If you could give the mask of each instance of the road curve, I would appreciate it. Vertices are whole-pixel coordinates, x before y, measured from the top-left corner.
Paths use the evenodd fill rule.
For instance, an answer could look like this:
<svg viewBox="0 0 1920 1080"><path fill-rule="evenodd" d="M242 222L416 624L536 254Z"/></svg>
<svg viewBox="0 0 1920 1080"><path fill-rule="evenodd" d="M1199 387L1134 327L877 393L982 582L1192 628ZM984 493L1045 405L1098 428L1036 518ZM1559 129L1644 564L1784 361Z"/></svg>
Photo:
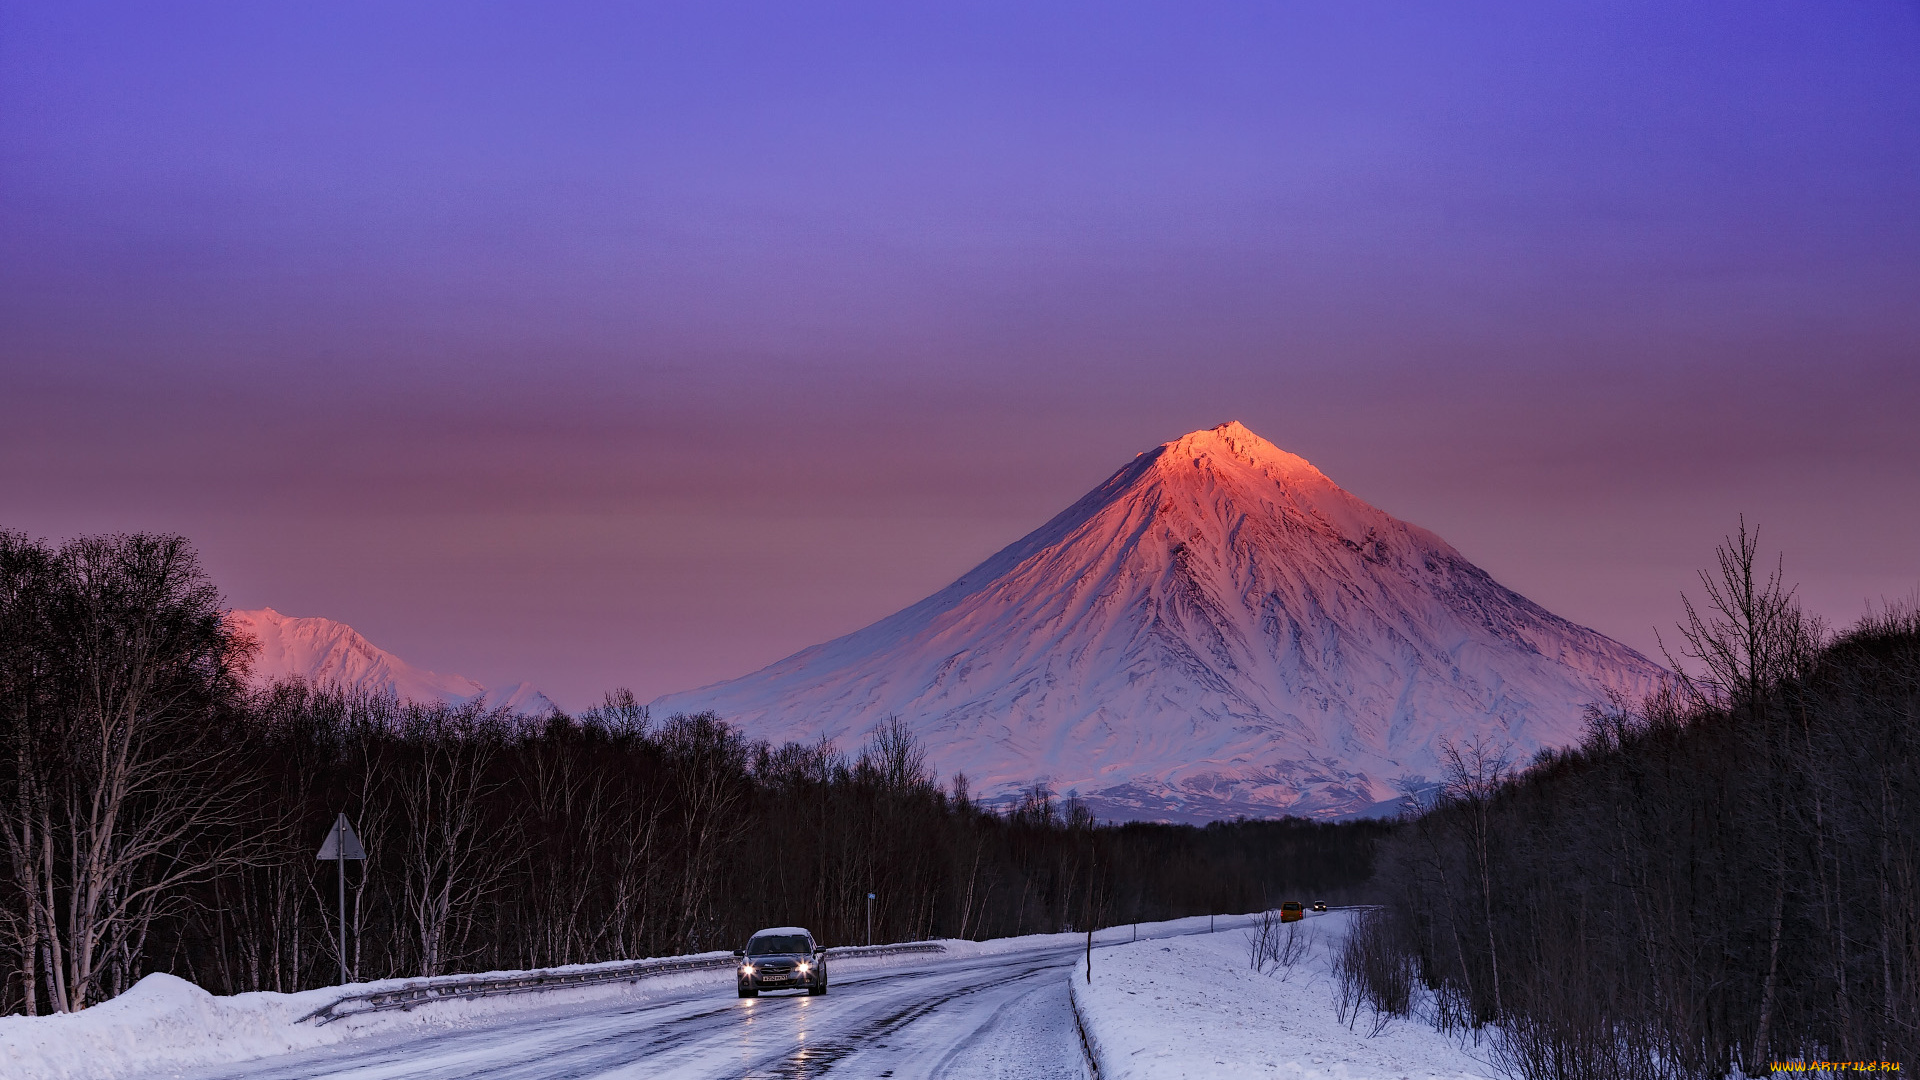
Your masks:
<svg viewBox="0 0 1920 1080"><path fill-rule="evenodd" d="M480 1023L436 1031L376 1035L318 1049L220 1066L156 1074L186 1080L460 1080L483 1077L493 1080L798 1080L815 1077L885 1077L897 1080L1038 1080L1080 1076L1082 1065L1065 980L1081 950L1057 946L968 959L935 959L883 970L833 973L829 996L767 995L746 1001L733 996L731 984L667 992L648 999L529 1008Z"/></svg>

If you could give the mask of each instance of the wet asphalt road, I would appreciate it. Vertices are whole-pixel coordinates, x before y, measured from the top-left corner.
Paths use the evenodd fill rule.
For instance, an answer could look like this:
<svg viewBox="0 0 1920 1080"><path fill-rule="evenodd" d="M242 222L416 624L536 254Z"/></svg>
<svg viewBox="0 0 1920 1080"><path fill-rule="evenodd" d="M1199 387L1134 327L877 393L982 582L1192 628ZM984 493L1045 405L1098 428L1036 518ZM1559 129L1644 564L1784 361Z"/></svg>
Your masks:
<svg viewBox="0 0 1920 1080"><path fill-rule="evenodd" d="M529 1008L445 1028L374 1034L333 1046L222 1066L157 1074L182 1080L449 1080L486 1077L490 1080L759 1080L763 1078L893 1078L901 1080L1061 1080L1084 1076L1066 982L1082 950L1057 946L968 959L942 958L880 970L832 971L829 995L766 994L754 1000L734 997L732 983L664 991L647 997Z"/></svg>

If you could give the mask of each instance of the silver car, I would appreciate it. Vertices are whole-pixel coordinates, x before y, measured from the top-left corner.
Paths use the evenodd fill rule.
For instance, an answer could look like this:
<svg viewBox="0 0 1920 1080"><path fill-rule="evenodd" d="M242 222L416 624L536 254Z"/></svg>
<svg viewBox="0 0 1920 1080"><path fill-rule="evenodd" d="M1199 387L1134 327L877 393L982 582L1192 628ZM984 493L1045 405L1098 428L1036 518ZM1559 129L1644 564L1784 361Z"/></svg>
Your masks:
<svg viewBox="0 0 1920 1080"><path fill-rule="evenodd" d="M745 949L734 951L739 962L737 976L738 995L743 998L756 998L762 990L789 989L805 989L812 997L827 994L826 948L817 946L809 931L799 927L776 927L762 930L753 935Z"/></svg>

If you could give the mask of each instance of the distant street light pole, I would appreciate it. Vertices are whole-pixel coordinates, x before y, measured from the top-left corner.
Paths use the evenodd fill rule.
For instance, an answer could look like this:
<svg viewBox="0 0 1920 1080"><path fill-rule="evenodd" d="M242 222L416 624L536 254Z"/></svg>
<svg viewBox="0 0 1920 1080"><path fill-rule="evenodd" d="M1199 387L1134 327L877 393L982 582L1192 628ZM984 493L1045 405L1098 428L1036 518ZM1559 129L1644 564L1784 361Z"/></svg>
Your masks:
<svg viewBox="0 0 1920 1080"><path fill-rule="evenodd" d="M364 860L366 856L363 846L351 827L346 815L341 812L315 858L320 861L332 860L336 862L340 920L339 935L340 982L343 986L349 981L346 944L345 865L346 860Z"/></svg>
<svg viewBox="0 0 1920 1080"><path fill-rule="evenodd" d="M873 943L872 925L873 919L873 906L875 898L875 893L869 892L866 897L867 901L866 924L866 944L870 947Z"/></svg>

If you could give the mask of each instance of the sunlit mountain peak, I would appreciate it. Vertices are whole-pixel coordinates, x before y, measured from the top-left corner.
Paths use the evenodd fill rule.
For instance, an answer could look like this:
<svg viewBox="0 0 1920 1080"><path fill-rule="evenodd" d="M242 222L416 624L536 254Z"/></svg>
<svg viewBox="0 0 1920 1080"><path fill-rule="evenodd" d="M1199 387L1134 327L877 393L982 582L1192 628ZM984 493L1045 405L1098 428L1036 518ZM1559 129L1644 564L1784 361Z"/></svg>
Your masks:
<svg viewBox="0 0 1920 1080"><path fill-rule="evenodd" d="M743 678L659 699L657 711L713 709L757 738L808 742L823 735L851 746L889 716L908 722L941 769L966 771L982 794L1009 795L1039 778L1088 798L1102 816L1193 819L1289 813L1335 816L1392 804L1400 784L1439 776L1442 744L1482 735L1520 755L1577 740L1587 704L1651 690L1662 670L1623 645L1562 619L1500 585L1436 535L1387 514L1343 490L1305 461L1233 422L1194 432L1143 453L1060 514L926 599L855 633L808 649Z"/></svg>

